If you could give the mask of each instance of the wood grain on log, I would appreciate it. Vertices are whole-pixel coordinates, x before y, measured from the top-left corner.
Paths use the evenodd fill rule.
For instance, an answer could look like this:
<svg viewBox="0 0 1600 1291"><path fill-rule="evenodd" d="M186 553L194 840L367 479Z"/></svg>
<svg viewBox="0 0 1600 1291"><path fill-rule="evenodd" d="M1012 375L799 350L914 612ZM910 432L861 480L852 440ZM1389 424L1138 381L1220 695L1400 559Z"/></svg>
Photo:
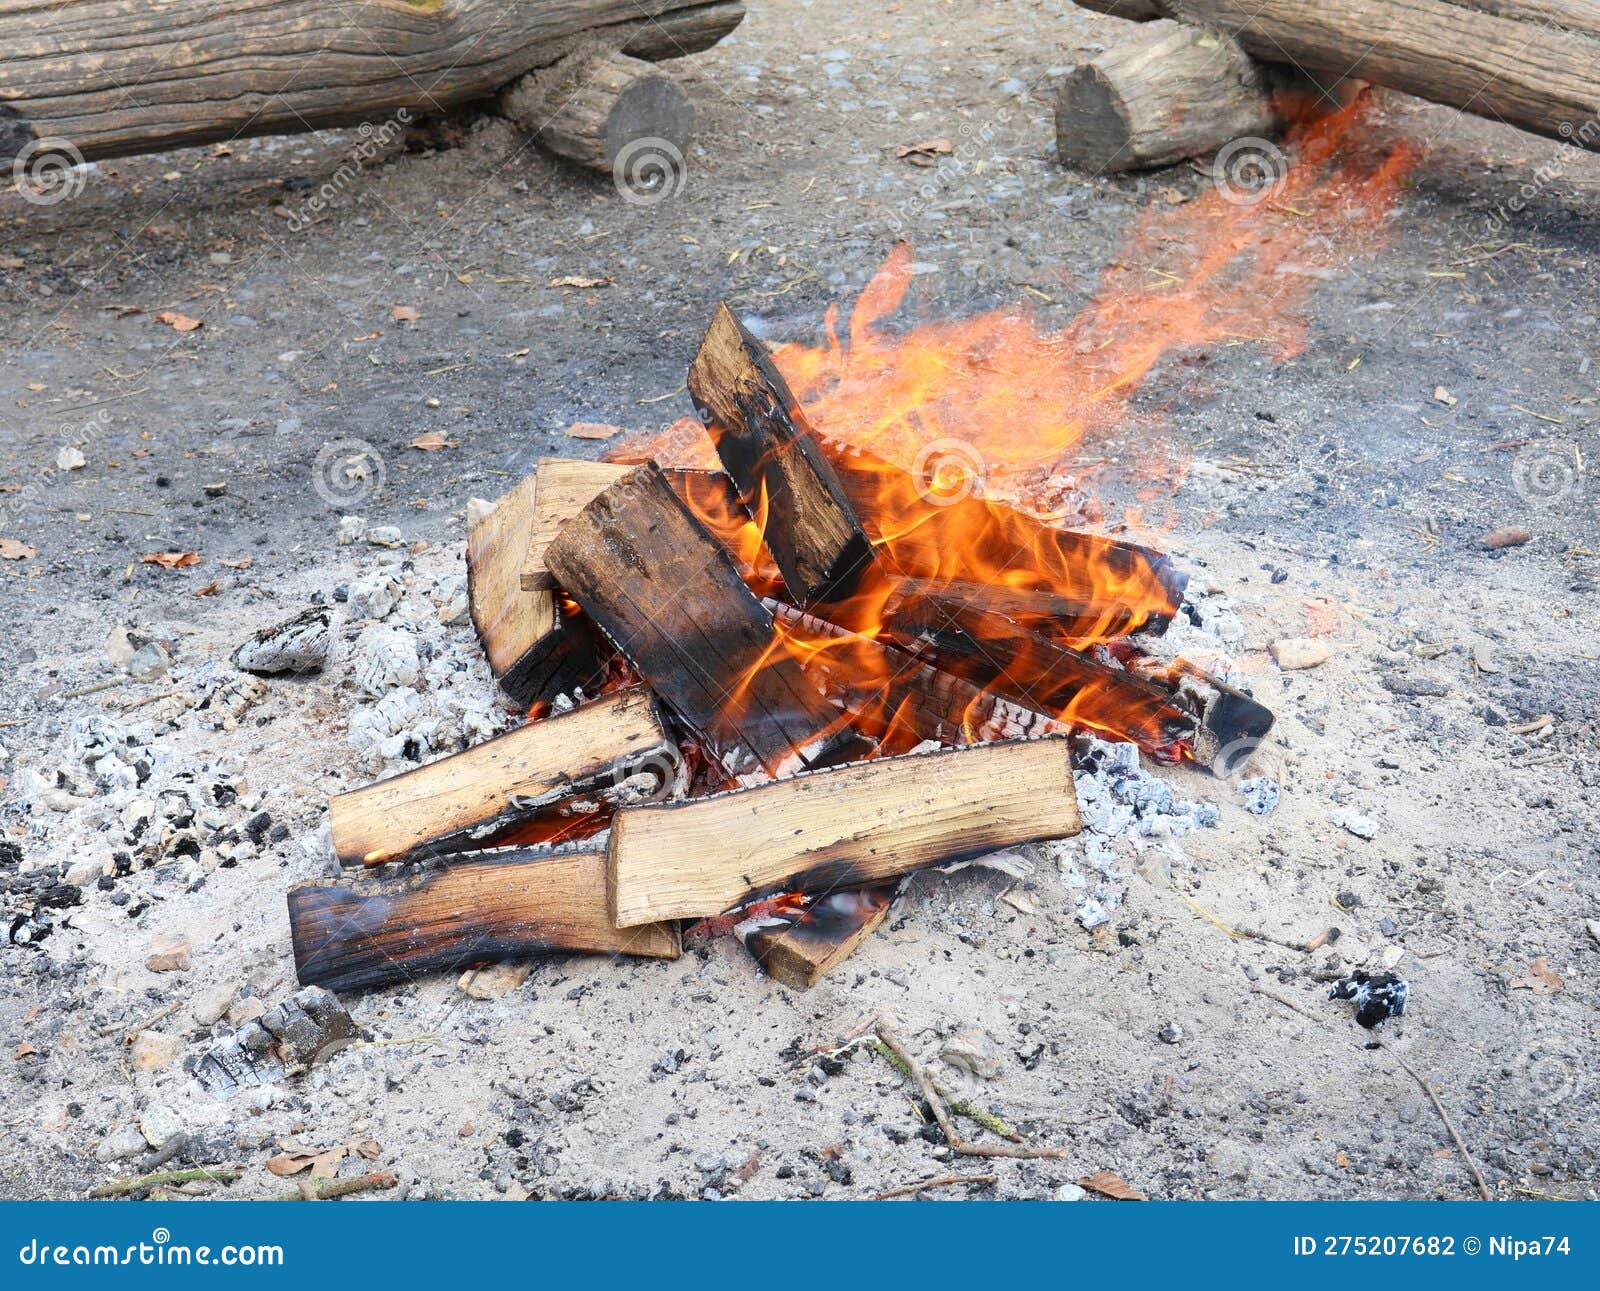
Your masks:
<svg viewBox="0 0 1600 1291"><path fill-rule="evenodd" d="M776 636L771 616L743 582L725 550L694 518L654 464L634 469L597 497L561 529L546 553L546 563L561 585L597 623L648 684L701 741L730 777L764 772L772 777L865 754L866 746L810 682Z"/></svg>
<svg viewBox="0 0 1600 1291"><path fill-rule="evenodd" d="M619 928L662 919L708 917L769 893L796 891L820 893L877 883L925 865L975 856L1020 843L1073 835L1079 828L1069 740L1055 737L891 758L803 774L779 782L685 802L623 809L614 818L609 840L607 882L611 910Z"/></svg>
<svg viewBox="0 0 1600 1291"><path fill-rule="evenodd" d="M535 682L545 660L560 646L555 600L548 591L523 592L521 574L534 514L535 476L529 476L502 498L491 513L470 531L466 548L471 619L496 679L511 700L526 707L536 691Z"/></svg>
<svg viewBox="0 0 1600 1291"><path fill-rule="evenodd" d="M336 5L303 0L6 0L0 11L0 162L7 162L41 139L58 140L89 160L266 134L414 117L487 96L531 70L555 63L586 33L602 28L615 47L641 58L664 58L705 48L737 25L743 5L670 0L362 0Z"/></svg>
<svg viewBox="0 0 1600 1291"><path fill-rule="evenodd" d="M745 507L756 520L794 602L803 606L844 596L872 563L872 549L843 487L823 455L812 427L765 349L724 305L719 305L689 371L687 386L726 470L738 489Z"/></svg>
<svg viewBox="0 0 1600 1291"><path fill-rule="evenodd" d="M1097 171L1117 172L1157 167L1216 150L1235 138L1275 134L1277 120L1269 102L1269 89L1256 64L1228 35L1165 20L1134 29L1104 52L1074 69L1061 82L1055 111L1058 157L1065 163Z"/></svg>
<svg viewBox="0 0 1600 1291"><path fill-rule="evenodd" d="M1323 78L1348 78L1372 83L1600 151L1600 39L1595 5L1573 0L1316 0L1153 0L1163 16L1218 29L1234 37L1247 53L1268 62L1286 63ZM1084 7L1115 13L1121 0L1078 0Z"/></svg>
<svg viewBox="0 0 1600 1291"><path fill-rule="evenodd" d="M672 958L681 954L677 925L654 922L620 931L610 921L604 895L605 856L595 849L547 853L512 851L486 856L421 875L355 885L303 884L290 889L288 899L292 940L299 981L339 990L373 987L438 970L457 971L473 964L521 958L558 949Z"/></svg>
<svg viewBox="0 0 1600 1291"><path fill-rule="evenodd" d="M651 776L654 791L667 792L677 763L677 748L664 734L650 694L640 688L611 695L560 716L529 723L465 751L329 800L332 843L342 866L361 866L485 848L515 829L524 842L529 829L544 827L551 841L598 832L620 801L636 800L646 788L632 777Z"/></svg>
<svg viewBox="0 0 1600 1291"><path fill-rule="evenodd" d="M544 563L545 552L562 526L609 486L626 474L630 468L607 463L565 458L545 458L540 460L534 478L534 501L528 535L528 546L521 573L521 586L526 591L551 590L559 586Z"/></svg>

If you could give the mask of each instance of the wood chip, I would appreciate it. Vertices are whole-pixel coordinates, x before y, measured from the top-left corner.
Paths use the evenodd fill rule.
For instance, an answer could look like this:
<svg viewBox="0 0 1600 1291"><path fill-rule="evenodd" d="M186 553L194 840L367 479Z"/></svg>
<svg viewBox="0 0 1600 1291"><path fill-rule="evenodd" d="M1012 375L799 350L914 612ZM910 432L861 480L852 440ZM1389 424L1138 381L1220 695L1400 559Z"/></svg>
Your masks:
<svg viewBox="0 0 1600 1291"><path fill-rule="evenodd" d="M600 423L578 422L568 427L565 432L568 437L583 440L607 440L621 433L621 428L614 425Z"/></svg>
<svg viewBox="0 0 1600 1291"><path fill-rule="evenodd" d="M1457 399L1452 395L1442 386L1437 386L1433 393L1434 400L1447 406L1453 406L1457 403Z"/></svg>
<svg viewBox="0 0 1600 1291"><path fill-rule="evenodd" d="M550 280L548 285L553 288L599 288L611 286L614 280L608 276L600 277L568 276Z"/></svg>
<svg viewBox="0 0 1600 1291"><path fill-rule="evenodd" d="M37 553L36 548L32 546L11 538L0 538L0 559L11 560L19 560L33 558Z"/></svg>
<svg viewBox="0 0 1600 1291"><path fill-rule="evenodd" d="M394 305L390 312L391 319L396 322L407 321L417 321L419 317L418 310L414 307L406 305Z"/></svg>
<svg viewBox="0 0 1600 1291"><path fill-rule="evenodd" d="M1529 530L1520 526L1509 525L1497 528L1483 535L1480 539L1480 544L1483 548L1491 550L1522 546L1529 542L1532 536Z"/></svg>

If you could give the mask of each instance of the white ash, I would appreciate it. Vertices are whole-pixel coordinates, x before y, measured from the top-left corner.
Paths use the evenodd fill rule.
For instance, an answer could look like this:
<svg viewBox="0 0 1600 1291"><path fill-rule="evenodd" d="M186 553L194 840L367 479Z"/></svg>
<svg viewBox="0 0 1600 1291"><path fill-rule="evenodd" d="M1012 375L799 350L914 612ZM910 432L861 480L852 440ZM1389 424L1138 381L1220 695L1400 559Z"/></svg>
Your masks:
<svg viewBox="0 0 1600 1291"><path fill-rule="evenodd" d="M341 516L337 529L336 540L338 545L343 546L351 545L361 541L365 535L368 523L364 517L349 515Z"/></svg>
<svg viewBox="0 0 1600 1291"><path fill-rule="evenodd" d="M1277 806L1280 799L1280 789L1276 780L1270 776L1259 776L1239 781L1238 788L1244 800L1245 809L1254 815L1263 816L1271 813Z"/></svg>
<svg viewBox="0 0 1600 1291"><path fill-rule="evenodd" d="M398 567L386 565L350 584L347 597L348 613L353 620L384 620L394 609L403 593Z"/></svg>
<svg viewBox="0 0 1600 1291"><path fill-rule="evenodd" d="M1372 818L1360 812L1347 808L1341 807L1334 810L1331 817L1333 823L1355 836L1369 841L1375 838L1379 831L1379 826Z"/></svg>
<svg viewBox="0 0 1600 1291"><path fill-rule="evenodd" d="M255 634L234 652L231 660L239 669L262 674L304 674L319 672L326 664L331 648L331 612L325 606L313 606L291 618Z"/></svg>
<svg viewBox="0 0 1600 1291"><path fill-rule="evenodd" d="M420 676L421 662L416 642L411 634L397 627L375 624L362 631L354 646L357 683L371 696L380 697L398 687L413 687Z"/></svg>
<svg viewBox="0 0 1600 1291"><path fill-rule="evenodd" d="M401 530L395 526L378 526L368 528L365 533L365 540L370 545L393 549L403 545L404 539Z"/></svg>

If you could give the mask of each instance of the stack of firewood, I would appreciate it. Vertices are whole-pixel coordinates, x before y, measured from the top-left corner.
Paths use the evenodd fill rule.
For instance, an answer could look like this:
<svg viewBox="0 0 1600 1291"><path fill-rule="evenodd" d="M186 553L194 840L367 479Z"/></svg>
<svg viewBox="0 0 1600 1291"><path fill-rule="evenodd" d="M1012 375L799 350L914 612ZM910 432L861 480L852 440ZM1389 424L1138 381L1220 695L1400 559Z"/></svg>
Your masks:
<svg viewBox="0 0 1600 1291"><path fill-rule="evenodd" d="M337 989L379 985L419 973L563 949L672 958L681 952L680 920L734 929L775 977L806 988L882 922L897 881L910 871L1078 832L1070 734L1079 729L1132 741L1158 760L1214 766L1265 735L1273 717L1257 703L1185 662L1145 652L1180 607L1186 579L1152 549L1057 528L977 495L954 494L817 435L763 348L723 306L690 367L688 386L725 469L721 473L547 459L471 531L467 551L472 617L500 686L531 718L500 738L331 800L331 834L340 864L403 877L295 887L288 899L300 981Z"/></svg>

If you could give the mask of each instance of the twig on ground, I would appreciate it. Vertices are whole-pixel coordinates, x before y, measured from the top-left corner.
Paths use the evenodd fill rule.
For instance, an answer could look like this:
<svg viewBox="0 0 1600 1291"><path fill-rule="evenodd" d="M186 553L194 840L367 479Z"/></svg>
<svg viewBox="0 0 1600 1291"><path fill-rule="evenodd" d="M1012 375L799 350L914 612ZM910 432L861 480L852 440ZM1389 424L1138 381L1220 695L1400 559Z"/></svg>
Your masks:
<svg viewBox="0 0 1600 1291"><path fill-rule="evenodd" d="M1004 1119L964 1098L947 1102L950 1111L956 1115L972 1121L1000 1137L1016 1142L1022 1137ZM874 1032L872 1039L874 1048L889 1062L909 1078L915 1079L917 1074L907 1062ZM947 1092L935 1084L935 1088L942 1097L948 1098Z"/></svg>
<svg viewBox="0 0 1600 1291"><path fill-rule="evenodd" d="M1251 993L1263 996L1281 1004L1315 1021L1323 1021L1320 1017L1289 998L1259 985L1252 985Z"/></svg>
<svg viewBox="0 0 1600 1291"><path fill-rule="evenodd" d="M126 1195L164 1185L212 1181L226 1184L237 1181L243 1173L241 1166L220 1166L198 1167L158 1172L114 1180L110 1183L94 1189L87 1194L90 1199L102 1199Z"/></svg>
<svg viewBox="0 0 1600 1291"><path fill-rule="evenodd" d="M1479 1168L1467 1148L1436 1092L1428 1082L1397 1053L1389 1051L1398 1064L1413 1078L1428 1096L1475 1181L1481 1200L1492 1200L1493 1196Z"/></svg>
<svg viewBox="0 0 1600 1291"><path fill-rule="evenodd" d="M1065 1159L1071 1154L1066 1148L1009 1143L996 1145L972 1143L964 1139L957 1133L950 1113L930 1078L912 1058L901 1042L889 1031L880 1025L878 1034L884 1045L899 1057L914 1079L933 1112L951 1150L960 1155L997 1158L1034 1159L1042 1158Z"/></svg>
<svg viewBox="0 0 1600 1291"><path fill-rule="evenodd" d="M894 1199L914 1195L930 1189L948 1186L973 1185L988 1185L996 1183L999 1176L992 1174L980 1175L954 1175L937 1177L890 1189L876 1194L874 1199L880 1201Z"/></svg>
<svg viewBox="0 0 1600 1291"><path fill-rule="evenodd" d="M343 1179L302 1180L295 1191L281 1194L274 1200L285 1201L306 1201L329 1200L365 1192L392 1189L398 1185L398 1176L389 1172L370 1172L360 1176Z"/></svg>
<svg viewBox="0 0 1600 1291"><path fill-rule="evenodd" d="M169 1004L135 1025L124 1034L123 1040L125 1045L132 1045L142 1033L174 1013L181 1007L181 1000Z"/></svg>

